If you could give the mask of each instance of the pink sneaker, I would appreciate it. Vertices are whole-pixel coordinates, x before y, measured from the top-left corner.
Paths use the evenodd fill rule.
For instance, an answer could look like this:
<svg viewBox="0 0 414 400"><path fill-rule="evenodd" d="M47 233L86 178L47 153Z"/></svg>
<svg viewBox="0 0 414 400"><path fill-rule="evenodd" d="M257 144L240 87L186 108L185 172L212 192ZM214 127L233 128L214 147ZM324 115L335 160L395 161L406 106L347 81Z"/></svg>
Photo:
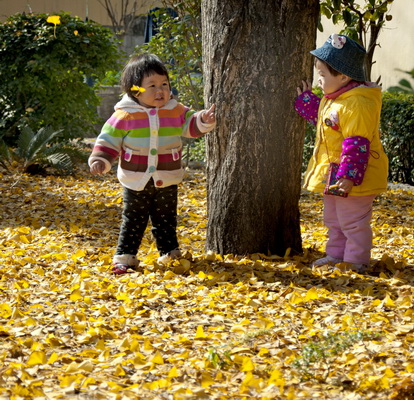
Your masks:
<svg viewBox="0 0 414 400"><path fill-rule="evenodd" d="M112 269L112 273L116 275L122 275L127 273L129 268L131 268L127 265L121 264L118 263L114 265Z"/></svg>
<svg viewBox="0 0 414 400"><path fill-rule="evenodd" d="M139 263L135 255L125 254L121 254L123 255L115 255L113 259L114 265L111 272L117 275L122 275L127 273L129 268L130 269L135 269L138 267Z"/></svg>

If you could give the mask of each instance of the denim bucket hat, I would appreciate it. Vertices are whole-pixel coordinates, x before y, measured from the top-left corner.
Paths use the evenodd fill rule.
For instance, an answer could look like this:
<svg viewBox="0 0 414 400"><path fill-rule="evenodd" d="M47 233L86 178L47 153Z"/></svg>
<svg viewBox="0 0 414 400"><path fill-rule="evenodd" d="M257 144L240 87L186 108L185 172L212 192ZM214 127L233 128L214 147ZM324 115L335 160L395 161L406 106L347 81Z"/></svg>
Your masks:
<svg viewBox="0 0 414 400"><path fill-rule="evenodd" d="M365 49L359 44L350 38L344 35L332 34L327 40L322 47L319 48L310 52L314 56L330 65L335 70L357 81L365 81L364 62L366 55Z"/></svg>

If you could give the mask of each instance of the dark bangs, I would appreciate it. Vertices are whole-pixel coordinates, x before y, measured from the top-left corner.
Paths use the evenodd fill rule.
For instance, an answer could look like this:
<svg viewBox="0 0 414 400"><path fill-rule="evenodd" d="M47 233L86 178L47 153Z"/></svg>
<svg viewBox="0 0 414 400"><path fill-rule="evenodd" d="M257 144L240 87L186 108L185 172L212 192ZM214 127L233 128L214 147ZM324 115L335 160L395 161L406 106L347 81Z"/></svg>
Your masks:
<svg viewBox="0 0 414 400"><path fill-rule="evenodd" d="M121 89L130 96L129 97L135 100L131 87L134 85L141 86L144 78L154 74L162 75L166 76L169 83L169 78L168 71L161 60L156 56L152 54L142 54L142 55L130 57L130 59L124 68L121 78Z"/></svg>
<svg viewBox="0 0 414 400"><path fill-rule="evenodd" d="M316 61L318 60L326 66L328 70L331 74L333 76L337 76L341 74L341 73L336 70L332 67L326 62L325 61L320 59L317 57L315 57L314 62L315 67L316 65Z"/></svg>

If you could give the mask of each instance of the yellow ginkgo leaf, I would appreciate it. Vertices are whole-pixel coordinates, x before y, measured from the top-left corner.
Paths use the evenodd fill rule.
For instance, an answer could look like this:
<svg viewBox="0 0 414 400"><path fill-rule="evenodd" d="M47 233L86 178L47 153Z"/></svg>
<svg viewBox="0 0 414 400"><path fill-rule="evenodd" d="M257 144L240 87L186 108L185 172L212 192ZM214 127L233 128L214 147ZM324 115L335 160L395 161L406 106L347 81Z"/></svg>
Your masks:
<svg viewBox="0 0 414 400"><path fill-rule="evenodd" d="M383 305L389 308L393 308L397 306L395 305L394 301L391 298L388 293L387 293L383 301L382 300Z"/></svg>
<svg viewBox="0 0 414 400"><path fill-rule="evenodd" d="M57 25L61 23L60 18L60 16L50 16L47 18L47 22L52 23L55 25Z"/></svg>
<svg viewBox="0 0 414 400"><path fill-rule="evenodd" d="M145 88L134 85L131 87L131 91L137 91L141 93L145 92L146 90Z"/></svg>
<svg viewBox="0 0 414 400"><path fill-rule="evenodd" d="M4 318L8 318L12 315L13 311L11 307L7 304L0 304L0 316Z"/></svg>
<svg viewBox="0 0 414 400"><path fill-rule="evenodd" d="M202 372L201 382L201 386L204 388L208 387L214 384L215 382L214 380L209 373L205 372L203 374Z"/></svg>
<svg viewBox="0 0 414 400"><path fill-rule="evenodd" d="M28 367L29 366L32 366L46 363L46 356L44 352L39 351L36 351L32 352L27 362Z"/></svg>
<svg viewBox="0 0 414 400"><path fill-rule="evenodd" d="M121 377L121 376L125 376L126 374L125 370L119 365L118 365L115 370L114 375Z"/></svg>
<svg viewBox="0 0 414 400"><path fill-rule="evenodd" d="M47 227L42 227L38 230L38 234L41 236L45 236L48 235L49 231Z"/></svg>
<svg viewBox="0 0 414 400"><path fill-rule="evenodd" d="M52 364L58 360L58 356L57 353L53 352L49 358L47 362L47 364Z"/></svg>
<svg viewBox="0 0 414 400"><path fill-rule="evenodd" d="M243 357L242 365L241 370L241 371L245 371L245 372L249 371L253 371L254 369L254 364L250 358L248 357Z"/></svg>
<svg viewBox="0 0 414 400"><path fill-rule="evenodd" d="M269 384L267 385L274 384L277 386L284 386L285 382L283 375L283 374L280 370L276 369L271 372L271 373L267 383Z"/></svg>
<svg viewBox="0 0 414 400"><path fill-rule="evenodd" d="M77 301L82 299L83 297L80 290L78 289L77 289L73 291L70 296L70 300L73 301Z"/></svg>
<svg viewBox="0 0 414 400"><path fill-rule="evenodd" d="M315 287L312 287L312 288L308 290L305 297L305 301L309 301L312 300L320 298L317 290Z"/></svg>
<svg viewBox="0 0 414 400"><path fill-rule="evenodd" d="M207 338L207 337L204 332L202 324L201 326L200 324L197 328L196 335L195 334L195 339L200 339Z"/></svg>
<svg viewBox="0 0 414 400"><path fill-rule="evenodd" d="M177 370L176 366L175 366L171 368L168 374L168 378L174 378L179 376L178 370Z"/></svg>
<svg viewBox="0 0 414 400"><path fill-rule="evenodd" d="M50 16L47 18L47 22L55 24L54 25L54 36L56 39L56 26L61 23L60 18L60 16Z"/></svg>
<svg viewBox="0 0 414 400"><path fill-rule="evenodd" d="M160 352L158 350L155 355L152 359L151 362L155 364L164 364L164 361L162 356Z"/></svg>

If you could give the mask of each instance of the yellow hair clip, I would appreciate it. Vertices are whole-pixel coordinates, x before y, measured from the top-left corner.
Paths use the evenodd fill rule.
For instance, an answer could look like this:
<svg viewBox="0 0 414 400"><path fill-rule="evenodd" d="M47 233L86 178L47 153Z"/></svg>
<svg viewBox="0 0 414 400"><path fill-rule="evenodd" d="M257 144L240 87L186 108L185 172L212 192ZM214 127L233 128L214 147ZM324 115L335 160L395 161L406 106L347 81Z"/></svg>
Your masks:
<svg viewBox="0 0 414 400"><path fill-rule="evenodd" d="M137 91L141 93L145 92L146 90L145 88L136 86L137 85L133 85L131 88L131 91Z"/></svg>

